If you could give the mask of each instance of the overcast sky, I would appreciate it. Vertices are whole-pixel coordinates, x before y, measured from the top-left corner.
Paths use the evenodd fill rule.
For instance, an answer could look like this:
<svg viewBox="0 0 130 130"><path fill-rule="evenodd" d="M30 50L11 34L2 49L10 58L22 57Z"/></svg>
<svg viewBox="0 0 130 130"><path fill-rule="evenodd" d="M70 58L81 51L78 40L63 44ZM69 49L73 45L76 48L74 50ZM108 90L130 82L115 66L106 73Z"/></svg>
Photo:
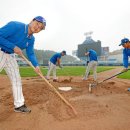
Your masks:
<svg viewBox="0 0 130 130"><path fill-rule="evenodd" d="M118 49L122 49L118 45L121 39L125 37L130 38L130 0L1 0L0 5L0 26L4 25L8 22L13 20L28 23L36 16L39 15L44 16L47 22L46 30L34 35L36 39L35 47L36 49L53 50L59 52L63 50L66 50L68 54L72 55L72 50L77 50L77 45L82 43L85 39L84 33L86 32L93 31L92 39L96 41L99 40L102 42L102 47L109 46L111 51Z"/></svg>

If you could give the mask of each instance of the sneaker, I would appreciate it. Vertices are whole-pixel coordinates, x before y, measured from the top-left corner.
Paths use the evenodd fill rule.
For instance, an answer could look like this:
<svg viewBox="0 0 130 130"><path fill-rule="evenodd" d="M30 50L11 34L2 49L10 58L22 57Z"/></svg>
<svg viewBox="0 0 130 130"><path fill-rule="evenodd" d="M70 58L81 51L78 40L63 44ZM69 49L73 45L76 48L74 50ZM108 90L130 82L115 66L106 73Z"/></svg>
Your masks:
<svg viewBox="0 0 130 130"><path fill-rule="evenodd" d="M128 88L127 91L130 91L130 88Z"/></svg>
<svg viewBox="0 0 130 130"><path fill-rule="evenodd" d="M29 113L32 111L28 108L27 107L25 104L21 106L22 107L14 108L15 113L16 112Z"/></svg>
<svg viewBox="0 0 130 130"><path fill-rule="evenodd" d="M88 79L84 78L82 78L83 81L84 79L84 81Z"/></svg>
<svg viewBox="0 0 130 130"><path fill-rule="evenodd" d="M57 79L53 79L53 82L58 82L58 80Z"/></svg>
<svg viewBox="0 0 130 130"><path fill-rule="evenodd" d="M45 78L46 80L50 80L50 77L49 79L46 75Z"/></svg>

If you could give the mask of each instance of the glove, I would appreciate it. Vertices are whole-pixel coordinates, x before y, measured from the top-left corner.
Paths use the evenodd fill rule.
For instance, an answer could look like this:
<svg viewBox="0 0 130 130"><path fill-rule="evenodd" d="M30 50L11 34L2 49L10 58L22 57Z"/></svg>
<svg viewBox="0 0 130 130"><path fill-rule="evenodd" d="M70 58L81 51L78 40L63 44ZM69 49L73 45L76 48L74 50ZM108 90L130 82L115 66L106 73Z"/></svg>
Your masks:
<svg viewBox="0 0 130 130"><path fill-rule="evenodd" d="M90 61L87 61L87 65L89 62Z"/></svg>
<svg viewBox="0 0 130 130"><path fill-rule="evenodd" d="M128 68L124 68L121 72L127 72L128 70Z"/></svg>
<svg viewBox="0 0 130 130"><path fill-rule="evenodd" d="M87 61L86 63L88 66L89 62L89 61Z"/></svg>
<svg viewBox="0 0 130 130"><path fill-rule="evenodd" d="M64 66L58 65L60 66L58 67L62 69L63 67Z"/></svg>

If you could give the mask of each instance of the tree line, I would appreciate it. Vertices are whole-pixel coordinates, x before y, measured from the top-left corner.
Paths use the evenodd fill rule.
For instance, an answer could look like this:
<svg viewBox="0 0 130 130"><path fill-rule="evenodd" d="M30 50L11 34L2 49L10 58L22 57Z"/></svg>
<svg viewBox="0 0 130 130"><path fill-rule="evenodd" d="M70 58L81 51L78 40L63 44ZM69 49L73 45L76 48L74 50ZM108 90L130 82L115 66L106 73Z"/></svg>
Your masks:
<svg viewBox="0 0 130 130"><path fill-rule="evenodd" d="M40 64L48 64L49 59L56 53L57 53L57 52L49 50L41 50L35 49L35 53L38 60ZM70 55L65 55L67 56L63 56L61 59L61 63L65 64L66 62L66 64L69 63L67 64L72 63L79 63L80 61L76 58ZM23 52L26 57L26 54L25 49Z"/></svg>

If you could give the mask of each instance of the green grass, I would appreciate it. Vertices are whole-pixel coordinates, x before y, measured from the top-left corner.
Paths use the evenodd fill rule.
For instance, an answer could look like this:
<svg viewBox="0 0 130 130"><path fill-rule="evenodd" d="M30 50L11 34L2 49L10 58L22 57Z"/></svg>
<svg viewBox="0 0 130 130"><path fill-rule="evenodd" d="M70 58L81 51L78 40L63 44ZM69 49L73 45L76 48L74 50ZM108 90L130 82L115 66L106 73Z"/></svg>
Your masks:
<svg viewBox="0 0 130 130"><path fill-rule="evenodd" d="M57 66L57 76L83 76L85 74L86 68L85 66L65 66L67 67L63 67L63 69L59 69ZM37 75L31 67L20 67L20 73L21 77L33 77L37 76ZM114 68L116 67L102 66L98 66L97 70L98 74L100 72L109 70ZM130 79L130 69L129 71L118 76L118 78L126 79ZM49 69L45 67L41 67L41 72L42 70L43 75L46 75L48 70ZM4 70L0 73L1 74L6 74ZM92 75L92 70L91 73Z"/></svg>
<svg viewBox="0 0 130 130"><path fill-rule="evenodd" d="M130 70L118 76L118 78L126 79L130 79Z"/></svg>
<svg viewBox="0 0 130 130"><path fill-rule="evenodd" d="M57 74L61 76L81 76L85 74L86 68L85 66L74 66L72 67L65 67L61 70L59 69L57 70ZM112 67L98 67L97 70L98 73L104 71L112 69ZM92 75L92 70L91 73Z"/></svg>
<svg viewBox="0 0 130 130"><path fill-rule="evenodd" d="M63 69L59 69L57 66L57 76L83 76L85 74L86 68L85 66L73 66L69 67L71 66L65 66L67 67L63 67ZM31 67L20 67L20 73L21 77L33 77L37 76L37 75ZM113 67L106 67L98 66L97 71L98 73L104 71L109 70L115 68ZM43 75L46 75L48 70L48 68L42 67L41 68L41 72L42 70ZM5 74L5 73L4 69L0 74ZM91 73L92 75L92 72Z"/></svg>

